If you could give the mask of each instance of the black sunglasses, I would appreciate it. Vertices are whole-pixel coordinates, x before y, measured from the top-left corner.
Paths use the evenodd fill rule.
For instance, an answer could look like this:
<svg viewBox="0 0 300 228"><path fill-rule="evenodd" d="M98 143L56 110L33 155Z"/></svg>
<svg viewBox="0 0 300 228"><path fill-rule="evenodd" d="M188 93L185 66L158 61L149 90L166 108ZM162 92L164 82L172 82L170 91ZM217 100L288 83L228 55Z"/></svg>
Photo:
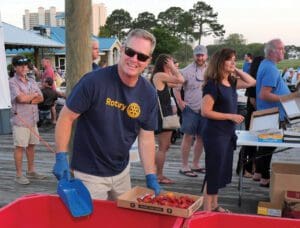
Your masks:
<svg viewBox="0 0 300 228"><path fill-rule="evenodd" d="M28 58L20 58L22 59L18 59L16 62L16 65L25 65L29 63L30 62Z"/></svg>
<svg viewBox="0 0 300 228"><path fill-rule="evenodd" d="M142 53L140 53L131 48L125 46L125 54L130 57L135 57L133 56L137 55L137 59L142 62L148 61L147 60L151 57Z"/></svg>

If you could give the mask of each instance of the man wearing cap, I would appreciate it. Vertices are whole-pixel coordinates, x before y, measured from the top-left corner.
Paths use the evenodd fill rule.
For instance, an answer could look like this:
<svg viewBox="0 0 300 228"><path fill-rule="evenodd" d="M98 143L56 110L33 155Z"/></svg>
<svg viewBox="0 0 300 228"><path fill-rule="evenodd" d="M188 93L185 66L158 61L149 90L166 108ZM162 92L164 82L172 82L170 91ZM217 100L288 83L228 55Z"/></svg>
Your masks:
<svg viewBox="0 0 300 228"><path fill-rule="evenodd" d="M199 45L195 47L193 52L194 56L194 61L186 67L180 71L185 79L185 81L182 87L184 92L184 96L183 100L180 93L181 87L174 88L173 91L178 105L182 112L182 123L181 130L184 134L181 146L182 158L182 165L179 171L183 175L191 177L197 177L196 172L201 173L205 172L205 168L200 168L199 163L200 158L203 150L203 145L201 135L201 127L203 121L201 116L200 111L202 96L202 87L204 79L204 72L206 68L207 52L206 46ZM191 167L189 167L188 161L190 149L192 147L194 135L195 137L194 150L194 154L193 161Z"/></svg>
<svg viewBox="0 0 300 228"><path fill-rule="evenodd" d="M20 184L24 185L30 183L29 179L44 179L45 175L38 174L35 170L34 163L35 145L39 143L39 139L35 135L33 131L38 134L37 124L38 118L38 111L37 104L43 101L43 96L36 82L32 79L27 77L29 60L23 56L15 56L12 60L12 64L15 72L14 76L9 81L12 107L11 110L12 114L11 117L11 121L13 133L13 139L15 148L14 153L14 157L16 169L16 174L15 181ZM23 151L25 148L28 163L26 176L23 175L22 169Z"/></svg>

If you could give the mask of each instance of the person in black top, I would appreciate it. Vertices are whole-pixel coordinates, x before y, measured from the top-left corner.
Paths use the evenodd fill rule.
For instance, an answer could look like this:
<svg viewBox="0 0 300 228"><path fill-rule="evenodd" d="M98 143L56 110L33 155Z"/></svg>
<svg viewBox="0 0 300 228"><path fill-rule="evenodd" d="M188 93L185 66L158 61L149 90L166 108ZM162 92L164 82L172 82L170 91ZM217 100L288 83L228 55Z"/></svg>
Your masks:
<svg viewBox="0 0 300 228"><path fill-rule="evenodd" d="M236 173L239 174L241 165L241 162L246 163L243 167L243 173L244 177L248 178L252 178L252 175L254 172L253 162L255 158L255 154L257 153L257 147L255 146L243 146L240 151L239 159L237 165ZM247 96L247 113L245 117L245 126L246 130L249 130L251 117L252 113L256 110L256 88L255 86L253 87L248 87L246 91L245 96ZM255 80L258 68L261 62L264 58L263 56L258 56L253 59L253 61L250 67L249 73ZM243 157L242 161L240 160L241 158L241 154L243 154ZM241 153L242 150L243 153Z"/></svg>
<svg viewBox="0 0 300 228"><path fill-rule="evenodd" d="M38 127L40 127L46 120L50 113L52 107L54 106L55 102L58 98L58 97L62 97L66 96L64 94L52 89L53 84L54 82L52 78L48 77L44 80L43 84L43 88L41 89L44 99L44 100L42 103L38 104L39 114L39 118Z"/></svg>
<svg viewBox="0 0 300 228"><path fill-rule="evenodd" d="M152 75L150 81L154 86L156 90L158 96L160 109L158 113L158 124L157 128L155 132L158 136L158 148L155 159L156 163L157 173L157 177L160 184L171 184L175 182L163 175L163 168L167 152L169 148L171 143L172 129L162 129L162 116L167 116L175 114L178 111L172 109L171 101L172 97L171 98L170 88L173 88L184 83L184 79L178 69L175 65L172 56L165 54L160 54L157 58Z"/></svg>

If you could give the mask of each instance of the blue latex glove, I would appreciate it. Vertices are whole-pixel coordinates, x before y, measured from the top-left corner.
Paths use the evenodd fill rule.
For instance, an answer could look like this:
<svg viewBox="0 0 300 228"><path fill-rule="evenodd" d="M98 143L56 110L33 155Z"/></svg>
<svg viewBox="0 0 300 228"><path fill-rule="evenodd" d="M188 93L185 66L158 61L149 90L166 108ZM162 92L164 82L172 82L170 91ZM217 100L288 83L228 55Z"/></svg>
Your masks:
<svg viewBox="0 0 300 228"><path fill-rule="evenodd" d="M56 177L58 180L65 179L70 180L70 174L69 167L68 163L67 154L66 152L59 152L57 153L56 154L56 162L54 165L53 169L53 173Z"/></svg>
<svg viewBox="0 0 300 228"><path fill-rule="evenodd" d="M161 190L161 188L157 180L157 175L155 174L149 174L147 175L146 176L146 181L147 187L153 190L154 190L155 194L155 195L159 195L159 194Z"/></svg>

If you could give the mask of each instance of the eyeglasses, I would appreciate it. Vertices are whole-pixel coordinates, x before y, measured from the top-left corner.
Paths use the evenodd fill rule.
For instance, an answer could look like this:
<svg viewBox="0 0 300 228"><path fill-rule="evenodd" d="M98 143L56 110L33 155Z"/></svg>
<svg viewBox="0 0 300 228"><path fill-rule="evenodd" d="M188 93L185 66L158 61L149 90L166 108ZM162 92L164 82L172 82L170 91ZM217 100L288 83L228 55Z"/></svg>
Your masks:
<svg viewBox="0 0 300 228"><path fill-rule="evenodd" d="M137 55L137 59L142 62L148 61L147 60L151 57L142 53L140 53L131 48L125 46L125 54L130 57L135 57L133 56Z"/></svg>

